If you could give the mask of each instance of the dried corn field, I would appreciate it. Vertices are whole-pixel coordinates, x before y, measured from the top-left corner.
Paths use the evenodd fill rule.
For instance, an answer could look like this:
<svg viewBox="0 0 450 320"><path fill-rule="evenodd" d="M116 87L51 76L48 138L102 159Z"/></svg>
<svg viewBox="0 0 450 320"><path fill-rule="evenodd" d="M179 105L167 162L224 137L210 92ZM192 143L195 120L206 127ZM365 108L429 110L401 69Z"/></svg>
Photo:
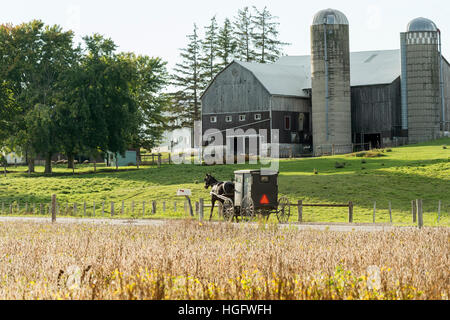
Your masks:
<svg viewBox="0 0 450 320"><path fill-rule="evenodd" d="M449 232L448 228L397 229L393 232L355 232L347 233L311 231L302 232L269 226L252 229L228 224L202 224L190 221L178 221L159 227L71 225L20 223L0 223L0 299L245 299L448 299L450 283L449 260Z"/></svg>

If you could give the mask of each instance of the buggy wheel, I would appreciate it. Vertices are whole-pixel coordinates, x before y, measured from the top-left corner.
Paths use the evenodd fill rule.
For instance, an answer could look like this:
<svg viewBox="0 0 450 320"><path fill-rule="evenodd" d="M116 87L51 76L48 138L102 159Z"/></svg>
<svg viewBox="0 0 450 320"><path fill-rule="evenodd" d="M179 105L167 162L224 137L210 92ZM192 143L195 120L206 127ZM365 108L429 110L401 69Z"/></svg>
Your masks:
<svg viewBox="0 0 450 320"><path fill-rule="evenodd" d="M290 211L290 204L289 200L285 197L283 197L279 199L277 211L277 216L279 223L287 223L289 219L291 214Z"/></svg>
<svg viewBox="0 0 450 320"><path fill-rule="evenodd" d="M223 217L225 221L232 221L235 215L235 211L233 202L229 199L228 199L224 201L223 206Z"/></svg>
<svg viewBox="0 0 450 320"><path fill-rule="evenodd" d="M256 215L255 212L255 209L253 201L250 197L246 196L242 199L241 209L240 210L240 214L242 221L247 222L253 221Z"/></svg>

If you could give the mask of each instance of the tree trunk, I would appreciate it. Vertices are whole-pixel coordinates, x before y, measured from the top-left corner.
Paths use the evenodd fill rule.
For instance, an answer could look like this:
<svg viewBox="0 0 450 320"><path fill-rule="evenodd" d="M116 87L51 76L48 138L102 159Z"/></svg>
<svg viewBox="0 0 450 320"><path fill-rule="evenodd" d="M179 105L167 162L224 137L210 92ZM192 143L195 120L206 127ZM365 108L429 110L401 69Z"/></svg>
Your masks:
<svg viewBox="0 0 450 320"><path fill-rule="evenodd" d="M141 151L140 146L137 150L136 157L136 161L137 169L141 168L140 167Z"/></svg>
<svg viewBox="0 0 450 320"><path fill-rule="evenodd" d="M67 153L68 161L68 169L74 169L74 154L69 153L68 155Z"/></svg>
<svg viewBox="0 0 450 320"><path fill-rule="evenodd" d="M94 173L96 173L96 159L94 159Z"/></svg>
<svg viewBox="0 0 450 320"><path fill-rule="evenodd" d="M30 157L29 156L27 160L28 168L28 172L31 173L35 173L35 159Z"/></svg>
<svg viewBox="0 0 450 320"><path fill-rule="evenodd" d="M51 161L52 157L52 153L47 153L45 161L45 170L44 174L51 174L52 172L52 165Z"/></svg>

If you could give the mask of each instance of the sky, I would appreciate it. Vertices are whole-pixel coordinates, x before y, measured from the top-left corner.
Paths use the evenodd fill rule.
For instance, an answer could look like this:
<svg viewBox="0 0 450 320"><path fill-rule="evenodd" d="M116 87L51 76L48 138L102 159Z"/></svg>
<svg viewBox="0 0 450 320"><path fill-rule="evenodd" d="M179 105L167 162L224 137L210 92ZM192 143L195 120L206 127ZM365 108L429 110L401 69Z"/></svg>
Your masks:
<svg viewBox="0 0 450 320"><path fill-rule="evenodd" d="M235 16L238 10L246 6L255 6L261 10L265 5L271 13L279 18L280 40L292 44L284 49L287 55L310 55L310 27L314 14L323 9L332 8L342 11L348 18L350 25L350 51L400 49L400 32L405 31L409 21L417 17L425 17L433 20L441 30L444 56L450 57L450 2L446 0L315 0L308 1L298 0L257 1L243 0L160 0L156 1L134 0L121 1L117 0L16 0L12 1L0 0L2 4L0 12L0 23L8 23L17 24L39 18L47 24L58 24L64 28L75 31L77 42L84 36L99 33L113 39L118 46L119 51L133 52L161 58L167 62L170 70L179 60L179 49L185 47L187 43L186 35L192 32L194 22L198 25L201 33L215 14L220 24L226 17L231 18Z"/></svg>

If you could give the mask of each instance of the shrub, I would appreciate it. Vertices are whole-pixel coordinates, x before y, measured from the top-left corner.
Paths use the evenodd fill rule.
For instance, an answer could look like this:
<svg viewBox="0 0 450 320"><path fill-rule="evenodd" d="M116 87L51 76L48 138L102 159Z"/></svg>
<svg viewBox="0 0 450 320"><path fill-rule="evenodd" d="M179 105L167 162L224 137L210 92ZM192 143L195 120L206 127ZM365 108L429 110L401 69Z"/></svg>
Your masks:
<svg viewBox="0 0 450 320"><path fill-rule="evenodd" d="M366 164L367 162L368 161L364 159L362 160L361 161L362 164Z"/></svg>

